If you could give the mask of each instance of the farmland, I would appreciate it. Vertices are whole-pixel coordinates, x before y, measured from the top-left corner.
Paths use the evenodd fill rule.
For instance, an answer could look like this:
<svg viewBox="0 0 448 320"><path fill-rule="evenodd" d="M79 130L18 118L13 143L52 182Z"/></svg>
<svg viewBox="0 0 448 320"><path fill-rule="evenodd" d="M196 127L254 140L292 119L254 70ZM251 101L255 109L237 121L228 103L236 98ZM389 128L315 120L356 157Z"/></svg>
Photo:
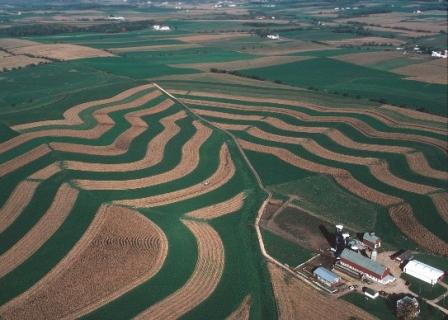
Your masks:
<svg viewBox="0 0 448 320"><path fill-rule="evenodd" d="M394 318L393 309L384 297L368 305L358 291L339 297L324 293L293 272L295 267L329 251L335 224L342 223L351 234L374 232L382 238L382 251L409 249L417 258L445 271L448 263L448 155L446 59L431 57L431 50L445 50L446 3L407 1L388 3L351 1L344 10L322 1L230 2L167 3L71 1L63 4L47 0L0 4L0 256L0 319L53 319L72 318L95 319L340 319L357 318L361 319ZM440 284L432 290L411 279L408 291L432 299L444 291ZM441 311L422 303L422 315L442 319ZM156 31L154 24L169 26L169 31ZM279 40L267 39L267 34L279 35ZM434 301L443 308L443 301Z"/></svg>

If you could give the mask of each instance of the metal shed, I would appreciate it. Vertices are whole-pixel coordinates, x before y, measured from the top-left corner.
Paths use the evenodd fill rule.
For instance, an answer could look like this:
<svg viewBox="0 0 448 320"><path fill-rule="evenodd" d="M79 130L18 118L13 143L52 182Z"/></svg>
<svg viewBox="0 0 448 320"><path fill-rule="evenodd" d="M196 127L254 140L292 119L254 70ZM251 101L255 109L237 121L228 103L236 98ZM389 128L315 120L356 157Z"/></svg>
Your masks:
<svg viewBox="0 0 448 320"><path fill-rule="evenodd" d="M437 283L437 281L443 277L444 273L443 271L428 265L424 263L417 260L411 260L404 266L403 270L405 273L417 278L430 284L433 285Z"/></svg>
<svg viewBox="0 0 448 320"><path fill-rule="evenodd" d="M335 285L341 281L339 280L341 280L339 276L333 272L323 267L318 267L313 271L313 275L321 282L325 284L330 287Z"/></svg>

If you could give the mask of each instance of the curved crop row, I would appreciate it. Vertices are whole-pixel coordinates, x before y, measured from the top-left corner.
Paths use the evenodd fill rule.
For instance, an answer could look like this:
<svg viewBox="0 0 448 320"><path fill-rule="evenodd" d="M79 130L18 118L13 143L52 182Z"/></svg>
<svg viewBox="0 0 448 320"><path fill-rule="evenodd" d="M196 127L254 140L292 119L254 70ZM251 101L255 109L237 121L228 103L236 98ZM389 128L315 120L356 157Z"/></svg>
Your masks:
<svg viewBox="0 0 448 320"><path fill-rule="evenodd" d="M39 145L33 149L12 159L0 164L0 178L12 172L17 170L26 165L50 153L52 149L46 145Z"/></svg>
<svg viewBox="0 0 448 320"><path fill-rule="evenodd" d="M220 151L220 161L217 169L212 176L202 182L183 189L162 194L134 199L117 200L112 203L119 205L145 208L160 206L189 199L212 191L217 189L225 184L234 176L236 169L231 157L230 153L226 144L223 144Z"/></svg>
<svg viewBox="0 0 448 320"><path fill-rule="evenodd" d="M270 98L265 97L261 98L252 97L208 92L191 91L186 95L194 97L216 98L249 102L262 103L270 103L307 109L323 113L341 113L345 114L350 113L362 115L366 115L375 119L390 127L394 127L406 129L411 129L425 131L443 135L447 135L446 130L432 127L434 126L428 125L416 124L411 122L407 122L403 120L399 121L388 116L383 113L379 112L375 109L364 109L343 107L333 108L306 102L282 99ZM429 117L430 121L434 121L441 122L443 119L445 124L448 119L438 116L434 117ZM185 95L185 93L181 91L181 95ZM421 120L421 112L418 113ZM176 94L174 90L172 94ZM427 114L423 114L424 117Z"/></svg>
<svg viewBox="0 0 448 320"><path fill-rule="evenodd" d="M393 146L373 144L361 143L354 141L338 130L333 128L317 127L306 127L293 125L273 117L265 117L258 120L280 130L289 131L296 133L304 133L321 134L325 135L335 143L344 147L356 150L375 152L381 152L399 154L403 154L411 169L416 173L423 176L437 179L448 180L448 172L437 170L431 167L422 153L418 152L411 148L398 146ZM208 116L223 119L238 120L243 121L245 120L252 121L252 118L248 119L248 115L234 115L227 113L215 111L199 109L194 109L194 111L203 116ZM227 130L242 131L247 131L250 125L229 124L213 122L222 128Z"/></svg>
<svg viewBox="0 0 448 320"><path fill-rule="evenodd" d="M221 278L224 268L224 263L225 257L223 244L218 233L208 224L196 221L182 220L183 224L192 232L196 240L198 249L198 256L195 268L191 276L185 284L179 289L164 299L139 314L135 319L176 319L188 312L205 300L216 288Z"/></svg>
<svg viewBox="0 0 448 320"><path fill-rule="evenodd" d="M73 107L65 111L63 115L64 119L54 120L48 120L36 122L27 123L18 125L12 127L13 130L20 131L28 129L48 126L71 125L76 125L84 123L80 117L80 113L88 109L96 106L109 104L123 100L141 91L154 87L153 84L146 84L141 86L135 87L122 92L115 96L110 98L99 100L86 102Z"/></svg>
<svg viewBox="0 0 448 320"><path fill-rule="evenodd" d="M196 128L196 132L192 138L182 147L182 155L180 163L173 169L159 174L137 179L121 180L73 180L80 187L87 190L123 190L143 188L178 179L194 171L198 166L200 161L199 156L199 151L202 146L212 134L212 130L198 121L193 123Z"/></svg>
<svg viewBox="0 0 448 320"><path fill-rule="evenodd" d="M186 216L190 218L203 219L213 219L228 214L235 212L242 208L244 203L245 195L243 191L232 198L220 203L214 204L210 206L193 211L186 214Z"/></svg>
<svg viewBox="0 0 448 320"><path fill-rule="evenodd" d="M446 152L448 146L448 142L446 141L430 137L407 133L387 132L380 131L372 127L368 124L358 119L342 116L319 116L309 115L299 111L285 108L264 106L249 106L241 104L219 102L203 100L189 99L181 99L181 101L187 104L192 105L222 108L232 110L238 110L262 112L277 114L282 114L293 117L305 122L320 122L341 123L348 124L363 135L383 139L409 141L413 141L430 145L440 149L444 152Z"/></svg>
<svg viewBox="0 0 448 320"><path fill-rule="evenodd" d="M442 218L448 223L448 194L447 192L444 192L440 193L435 193L431 195L431 198L435 206L437 211Z"/></svg>
<svg viewBox="0 0 448 320"><path fill-rule="evenodd" d="M248 320L250 316L251 300L251 296L247 295L240 304L237 309L234 310L230 316L225 319L227 320Z"/></svg>
<svg viewBox="0 0 448 320"><path fill-rule="evenodd" d="M0 310L0 314L6 318L25 319L72 319L77 318L113 300L152 277L161 269L168 252L168 242L166 236L158 226L136 211L121 207L102 205L98 211L94 220L84 235L63 260L52 269L47 275L31 288L5 305Z"/></svg>
<svg viewBox="0 0 448 320"><path fill-rule="evenodd" d="M78 161L64 161L64 167L71 170L98 172L122 172L139 170L151 167L161 162L163 158L166 145L170 140L180 132L180 128L175 122L186 117L185 111L181 111L174 114L163 118L160 122L164 128L162 132L148 142L147 150L143 158L137 161L122 163L97 163Z"/></svg>
<svg viewBox="0 0 448 320"><path fill-rule="evenodd" d="M78 191L65 182L58 190L50 207L37 223L24 236L7 251L1 255L0 264L0 278L21 264L43 245L58 229L66 219L74 205L78 196Z"/></svg>
<svg viewBox="0 0 448 320"><path fill-rule="evenodd" d="M130 102L111 106L100 109L94 111L92 115L97 124L95 127L85 130L80 130L67 128L61 129L46 129L22 134L0 144L0 153L8 151L34 139L45 137L70 137L75 136L79 138L92 139L97 139L109 130L115 125L115 121L109 116L110 113L118 111L131 109L139 107L153 100L162 94L160 91L153 91ZM158 108L158 110L154 110L154 113L167 109L166 105Z"/></svg>

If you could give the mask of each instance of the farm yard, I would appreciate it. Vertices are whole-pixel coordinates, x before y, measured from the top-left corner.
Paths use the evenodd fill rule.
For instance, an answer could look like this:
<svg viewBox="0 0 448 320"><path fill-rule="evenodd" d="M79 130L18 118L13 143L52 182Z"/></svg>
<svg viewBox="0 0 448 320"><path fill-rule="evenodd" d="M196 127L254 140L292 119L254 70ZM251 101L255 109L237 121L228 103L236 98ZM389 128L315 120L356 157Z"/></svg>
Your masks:
<svg viewBox="0 0 448 320"><path fill-rule="evenodd" d="M418 258L446 271L448 252L448 179L447 80L446 59L431 56L431 52L446 50L446 4L416 1L359 3L354 1L347 10L322 1L301 0L293 5L283 1L254 2L148 3L125 2L57 4L47 0L39 3L0 5L0 263L0 318L5 319L277 319L393 319L394 311L384 297L372 303L357 291L335 297L293 272L320 262L329 268L334 225L342 223L352 235L369 231L381 235L383 251L409 250ZM422 305L422 316L441 318L445 305L443 300ZM411 277L409 291L420 295ZM433 296L444 291L439 283ZM155 25L170 27L161 32ZM266 35L279 35L276 41Z"/></svg>

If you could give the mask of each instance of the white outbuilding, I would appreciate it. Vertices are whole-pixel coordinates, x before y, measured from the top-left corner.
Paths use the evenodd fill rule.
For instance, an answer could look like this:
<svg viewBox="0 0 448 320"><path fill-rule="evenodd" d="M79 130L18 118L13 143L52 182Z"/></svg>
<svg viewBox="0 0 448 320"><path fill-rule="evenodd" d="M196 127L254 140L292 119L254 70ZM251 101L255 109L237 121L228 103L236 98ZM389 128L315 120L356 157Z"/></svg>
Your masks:
<svg viewBox="0 0 448 320"><path fill-rule="evenodd" d="M441 279L445 273L443 271L428 265L424 263L417 260L411 260L404 266L403 270L405 273L417 278L432 285L436 284L440 278Z"/></svg>

